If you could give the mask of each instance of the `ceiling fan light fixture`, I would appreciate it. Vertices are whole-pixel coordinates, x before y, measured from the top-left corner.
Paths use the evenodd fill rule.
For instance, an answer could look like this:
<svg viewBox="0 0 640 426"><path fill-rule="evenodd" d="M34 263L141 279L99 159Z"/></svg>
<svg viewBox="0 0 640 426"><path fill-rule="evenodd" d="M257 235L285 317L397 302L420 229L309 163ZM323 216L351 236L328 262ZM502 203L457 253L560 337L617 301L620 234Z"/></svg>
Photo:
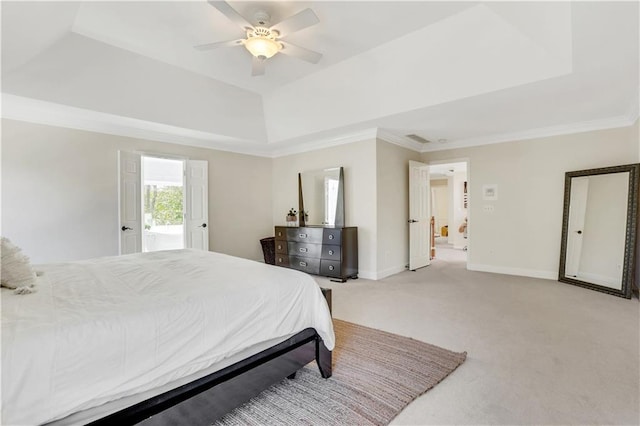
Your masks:
<svg viewBox="0 0 640 426"><path fill-rule="evenodd" d="M247 38L202 44L193 47L200 51L205 51L227 46L244 46L252 56L252 76L264 75L266 60L281 52L288 56L297 58L316 65L322 57L320 53L298 46L289 42L280 41L279 38L320 23L318 16L309 7L279 22L272 26L269 14L264 11L257 11L254 15L256 26L235 10L226 0L208 0L209 4L215 8L245 32Z"/></svg>
<svg viewBox="0 0 640 426"><path fill-rule="evenodd" d="M280 51L282 49L282 45L274 39L279 35L276 31L271 31L265 28L258 27L247 32L247 38L244 43L245 48L254 56L261 59L265 59L270 58Z"/></svg>

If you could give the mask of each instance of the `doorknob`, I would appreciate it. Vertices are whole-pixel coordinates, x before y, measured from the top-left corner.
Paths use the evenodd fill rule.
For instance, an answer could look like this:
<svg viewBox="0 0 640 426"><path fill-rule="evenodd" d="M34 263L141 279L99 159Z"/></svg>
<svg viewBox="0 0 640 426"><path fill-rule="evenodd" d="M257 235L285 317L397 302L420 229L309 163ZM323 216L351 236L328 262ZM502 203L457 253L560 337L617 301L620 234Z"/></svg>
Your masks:
<svg viewBox="0 0 640 426"><path fill-rule="evenodd" d="M197 227L207 228L206 227L208 226L206 225L208 224L204 223L201 225Z"/></svg>
<svg viewBox="0 0 640 426"><path fill-rule="evenodd" d="M133 228L125 226L122 226L121 229L123 232L127 230L133 230Z"/></svg>
<svg viewBox="0 0 640 426"><path fill-rule="evenodd" d="M579 230L575 232L578 234L582 234L582 232L583 231Z"/></svg>
<svg viewBox="0 0 640 426"><path fill-rule="evenodd" d="M409 222L407 223L415 223L419 221L417 220L415 220L411 219L407 221Z"/></svg>

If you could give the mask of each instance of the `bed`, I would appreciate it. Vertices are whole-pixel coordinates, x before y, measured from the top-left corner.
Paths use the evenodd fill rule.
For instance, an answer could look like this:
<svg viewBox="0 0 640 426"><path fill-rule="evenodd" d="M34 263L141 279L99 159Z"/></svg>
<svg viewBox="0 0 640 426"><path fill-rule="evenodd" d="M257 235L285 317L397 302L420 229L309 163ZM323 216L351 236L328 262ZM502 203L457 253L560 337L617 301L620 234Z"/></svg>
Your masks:
<svg viewBox="0 0 640 426"><path fill-rule="evenodd" d="M21 296L2 289L2 424L76 424L80 423L113 424L135 423L171 406L178 407L202 391L211 392L244 376L247 383L258 383L248 375L257 367L279 369L279 373L288 376L315 357L323 377L331 376L331 352L335 343L330 312L319 288L313 279L304 273L212 252L193 250L172 250L38 266L44 273L38 280L38 292ZM273 366L276 361L284 363L285 367ZM277 375L267 380L278 381L281 377ZM237 397L228 407L238 405Z"/></svg>

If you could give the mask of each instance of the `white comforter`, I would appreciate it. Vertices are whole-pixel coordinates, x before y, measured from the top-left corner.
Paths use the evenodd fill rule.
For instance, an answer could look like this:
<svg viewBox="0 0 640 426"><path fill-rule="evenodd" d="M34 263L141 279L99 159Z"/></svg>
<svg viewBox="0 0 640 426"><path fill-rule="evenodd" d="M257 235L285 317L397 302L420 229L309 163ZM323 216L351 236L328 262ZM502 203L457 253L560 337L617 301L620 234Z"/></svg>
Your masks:
<svg viewBox="0 0 640 426"><path fill-rule="evenodd" d="M334 336L330 314L320 290L312 278L300 272L216 253L192 250L178 250L106 258L41 266L45 273L40 279L38 293L20 296L2 289L2 425L40 424L125 396L148 390L201 370L255 344L279 337L285 338L308 327L315 328L329 350L334 348Z"/></svg>

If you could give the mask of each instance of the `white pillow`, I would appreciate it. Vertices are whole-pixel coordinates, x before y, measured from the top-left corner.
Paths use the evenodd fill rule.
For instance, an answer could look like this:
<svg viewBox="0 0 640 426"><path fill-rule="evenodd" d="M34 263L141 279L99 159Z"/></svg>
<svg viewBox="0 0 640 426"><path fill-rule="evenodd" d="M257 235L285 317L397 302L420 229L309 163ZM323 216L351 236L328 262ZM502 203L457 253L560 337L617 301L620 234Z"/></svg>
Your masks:
<svg viewBox="0 0 640 426"><path fill-rule="evenodd" d="M15 289L15 293L20 294L27 294L35 291L34 287L36 283L36 273L33 269L27 256L22 252L20 248L11 243L9 239L2 237L0 247L0 256L1 260L0 273L0 282L1 286L11 289Z"/></svg>

